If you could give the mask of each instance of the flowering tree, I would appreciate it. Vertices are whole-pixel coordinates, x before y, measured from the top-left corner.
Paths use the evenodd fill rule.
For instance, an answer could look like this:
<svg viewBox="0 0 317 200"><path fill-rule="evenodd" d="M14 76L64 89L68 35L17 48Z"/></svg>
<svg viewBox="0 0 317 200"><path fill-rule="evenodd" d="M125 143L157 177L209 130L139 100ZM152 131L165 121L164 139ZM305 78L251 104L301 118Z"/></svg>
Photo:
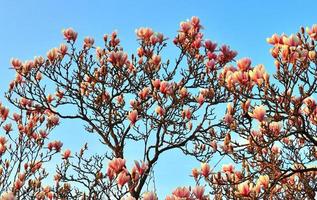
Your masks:
<svg viewBox="0 0 317 200"><path fill-rule="evenodd" d="M136 32L140 46L135 54L129 55L125 53L116 32L104 36L104 47L94 46L94 38L85 37L82 47L76 45L77 33L70 28L63 31L66 43L48 51L46 58L38 57L31 61L12 60L12 66L17 73L16 78L11 83L6 96L9 101L28 116L28 121L35 114L47 119L46 132L59 123L57 119L78 119L84 121L86 130L97 135L105 146L105 154L85 157L86 145L77 153L72 156L68 149L63 154L63 162L56 168L55 183L51 188L34 190L34 194L39 198L47 198L118 199L157 199L155 191L149 192L144 187L161 155L170 150L179 149L186 155L192 156L202 163L200 169L193 169L192 174L197 184L194 188L178 187L168 199L209 199L208 192L215 198L242 199L273 198L277 199L292 198L314 198L316 189L316 169L315 164L317 155L316 120L317 105L312 97L316 89L316 57L314 40L316 40L317 26L307 31L303 30L297 35L285 36L274 35L267 41L275 46L271 50L277 70L272 81L262 65L252 66L249 58L234 60L237 54L226 45L220 46L203 38L202 27L198 18L194 16L190 21L182 22L177 35L173 41L180 53L175 60L164 60L162 54L167 44L167 38L149 28L140 28ZM131 142L143 146L143 155L130 169L126 164L126 145ZM8 184L3 186L3 190L12 192L5 195L22 197L23 191L28 191L26 185L20 184L19 188L10 189ZM48 157L60 150L62 144L56 141L48 144ZM33 128L38 121L34 121L25 138L37 138L38 134ZM217 172L216 168L223 158L230 159L230 163L223 165L221 172ZM224 117L216 115L215 109L224 108L227 103L227 109ZM214 158L221 158L211 169L208 162ZM38 151L44 150L43 143L46 137L42 137ZM51 160L43 158L39 163ZM16 178L9 179L16 182Z"/></svg>
<svg viewBox="0 0 317 200"><path fill-rule="evenodd" d="M315 199L317 188L316 182L317 174L316 157L317 159L316 103L313 97L316 92L316 47L315 43L317 31L317 24L310 29L301 28L300 32L295 35L280 35L275 34L266 40L274 46L271 50L277 72L273 75L274 79L270 81L269 76L265 71L263 65L252 67L250 59L245 58L237 61L236 66L228 66L224 68L219 76L219 80L234 97L232 102L227 105L226 115L222 120L227 124L227 128L216 132L218 137L213 147L219 154L230 158L232 163L224 164L221 171L212 171L208 163L203 163L200 169L193 169L192 174L198 184L202 182L210 186L215 199L260 199ZM178 188L182 195L189 196L190 191L186 188Z"/></svg>
<svg viewBox="0 0 317 200"><path fill-rule="evenodd" d="M39 110L27 111L20 110L20 112L9 115L9 109L4 106L0 102L0 113L1 121L0 123L4 130L4 134L0 136L0 193L2 194L1 199L14 199L14 197L21 199L42 199L46 197L51 199L53 197L53 193L50 187L42 184L42 182L48 175L48 173L42 166L52 160L52 156L61 151L62 143L59 141L51 141L45 146L49 135L52 130L59 122L59 118L55 115L48 111L43 112ZM66 150L63 154L63 159L67 159L69 155L69 150ZM25 101L21 105L27 105L31 102ZM17 132L13 132L13 126L16 126Z"/></svg>

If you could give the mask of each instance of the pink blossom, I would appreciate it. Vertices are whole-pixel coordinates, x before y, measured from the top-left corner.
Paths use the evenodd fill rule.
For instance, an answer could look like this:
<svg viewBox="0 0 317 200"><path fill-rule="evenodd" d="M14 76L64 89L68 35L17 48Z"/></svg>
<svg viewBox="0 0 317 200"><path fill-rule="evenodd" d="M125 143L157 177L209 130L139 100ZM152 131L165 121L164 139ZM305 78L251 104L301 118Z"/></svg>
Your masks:
<svg viewBox="0 0 317 200"><path fill-rule="evenodd" d="M204 195L205 188L202 186L195 186L193 189L193 194L194 194L196 198L200 200L201 199L203 199Z"/></svg>
<svg viewBox="0 0 317 200"><path fill-rule="evenodd" d="M109 162L108 167L112 169L115 173L118 173L124 169L126 161L124 160L126 159L119 158L115 158Z"/></svg>
<svg viewBox="0 0 317 200"><path fill-rule="evenodd" d="M222 167L222 171L226 173L233 173L234 171L234 166L231 164L226 164L228 165L223 165Z"/></svg>
<svg viewBox="0 0 317 200"><path fill-rule="evenodd" d="M155 110L155 111L158 115L163 116L165 114L165 110L160 106L157 106Z"/></svg>
<svg viewBox="0 0 317 200"><path fill-rule="evenodd" d="M137 122L138 116L138 111L136 110L132 110L134 111L130 111L128 115L128 119L129 119L132 125L135 124L136 120Z"/></svg>
<svg viewBox="0 0 317 200"><path fill-rule="evenodd" d="M238 69L242 71L246 71L250 69L251 65L251 60L248 58L243 58L239 60L238 59L237 65Z"/></svg>
<svg viewBox="0 0 317 200"><path fill-rule="evenodd" d="M188 199L190 196L190 192L188 188L184 187L179 187L175 189L172 193L175 197L183 199Z"/></svg>
<svg viewBox="0 0 317 200"><path fill-rule="evenodd" d="M94 43L94 39L91 37L85 37L84 42L84 48L91 48L92 47Z"/></svg>
<svg viewBox="0 0 317 200"><path fill-rule="evenodd" d="M119 175L118 174L117 182L119 186L119 187L123 187L130 179L130 176L125 172L127 171L121 171Z"/></svg>
<svg viewBox="0 0 317 200"><path fill-rule="evenodd" d="M248 197L250 194L252 189L252 185L250 188L249 182L245 181L247 182L240 183L238 186L238 194L244 197Z"/></svg>
<svg viewBox="0 0 317 200"><path fill-rule="evenodd" d="M77 37L77 33L71 28L66 28L68 29L65 29L62 31L65 39L69 41L71 41L69 40L75 41Z"/></svg>
<svg viewBox="0 0 317 200"><path fill-rule="evenodd" d="M260 123L261 122L263 121L266 114L266 111L264 106L262 105L260 106L256 106L253 111L253 113L249 113L249 115L253 118L257 119Z"/></svg>
<svg viewBox="0 0 317 200"><path fill-rule="evenodd" d="M208 163L202 163L201 166L201 172L204 177L208 177L210 173L210 167Z"/></svg>

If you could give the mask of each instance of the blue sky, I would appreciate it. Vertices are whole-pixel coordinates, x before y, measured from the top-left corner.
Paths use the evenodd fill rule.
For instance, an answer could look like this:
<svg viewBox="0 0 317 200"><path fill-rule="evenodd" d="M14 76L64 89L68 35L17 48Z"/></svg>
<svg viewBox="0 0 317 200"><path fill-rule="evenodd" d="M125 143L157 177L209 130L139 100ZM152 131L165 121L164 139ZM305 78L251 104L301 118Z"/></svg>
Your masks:
<svg viewBox="0 0 317 200"><path fill-rule="evenodd" d="M317 22L317 17L314 9L317 5L317 1L288 0L280 1L273 0L267 1L253 1L249 0L239 1L184 0L174 1L170 0L150 1L115 1L65 1L61 0L47 1L34 1L0 0L0 90L1 94L6 91L10 80L14 77L14 72L8 69L10 58L15 57L22 59L31 59L36 55L45 55L48 49L59 45L63 40L61 33L62 28L73 27L79 34L79 40L88 35L95 38L97 44L102 45L101 41L103 34L117 30L125 50L130 53L135 52L137 45L134 30L139 27L144 26L152 27L155 31L163 32L168 38L173 38L176 34L180 21L188 19L192 16L199 16L204 27L205 37L222 44L228 44L234 49L238 51L238 57L251 57L254 64L264 64L270 72L274 71L273 62L269 53L269 46L265 40L274 33L284 33L289 34L297 31L301 25L310 26ZM178 185L188 185L192 183L188 175L193 167L200 165L184 157L178 152L172 152L162 157L161 161L156 167L156 185L160 195L169 193ZM87 141L90 145L92 152L102 151L102 147L94 136L86 134L80 122L64 121L54 133L53 138L60 138L64 144L74 150L78 150L83 143ZM133 156L135 152L131 149L128 154ZM171 49L171 58L176 54ZM0 96L1 101L5 100Z"/></svg>

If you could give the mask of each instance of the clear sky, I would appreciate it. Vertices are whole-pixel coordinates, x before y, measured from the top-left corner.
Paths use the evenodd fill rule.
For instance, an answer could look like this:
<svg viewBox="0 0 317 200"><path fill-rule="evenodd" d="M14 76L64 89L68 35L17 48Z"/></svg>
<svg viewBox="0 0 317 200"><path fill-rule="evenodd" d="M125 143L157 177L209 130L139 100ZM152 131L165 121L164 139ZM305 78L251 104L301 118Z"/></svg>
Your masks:
<svg viewBox="0 0 317 200"><path fill-rule="evenodd" d="M173 38L176 34L180 21L188 19L192 16L199 16L204 27L205 37L222 44L227 43L234 49L238 51L238 57L251 57L254 64L264 64L270 72L274 71L273 62L269 53L270 46L266 43L265 39L275 33L284 33L289 34L297 31L301 25L310 26L317 22L316 8L317 0L285 0L281 1L271 0L262 1L250 0L237 1L231 0L214 1L210 0L183 0L175 1L171 0L149 1L128 0L124 1L102 1L58 0L46 1L0 0L0 84L1 100L4 101L2 94L7 90L9 82L14 76L14 72L8 69L11 56L23 59L31 59L36 55L45 55L47 50L60 44L63 40L61 33L62 28L73 27L79 34L79 40L88 35L95 37L97 44L102 45L101 41L103 34L117 30L125 50L130 53L135 52L137 45L134 30L141 26L151 27L156 31L163 32L168 38ZM160 195L169 193L178 185L188 185L192 183L188 175L193 167L200 165L190 159L182 157L179 152L172 152L162 157L161 161L156 167L156 185ZM61 139L65 145L77 151L83 143L87 141L92 152L102 152L102 147L94 136L86 134L80 122L64 121L51 137ZM128 156L135 157L133 149L128 152Z"/></svg>

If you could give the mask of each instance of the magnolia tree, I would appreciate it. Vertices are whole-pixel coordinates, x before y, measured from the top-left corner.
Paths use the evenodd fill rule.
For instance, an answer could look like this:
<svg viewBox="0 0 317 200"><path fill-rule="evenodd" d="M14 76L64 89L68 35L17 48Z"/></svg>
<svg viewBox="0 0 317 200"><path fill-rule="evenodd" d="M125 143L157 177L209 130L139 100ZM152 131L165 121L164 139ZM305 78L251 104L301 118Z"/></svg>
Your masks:
<svg viewBox="0 0 317 200"><path fill-rule="evenodd" d="M20 112L9 117L9 110L2 106L1 113L5 134L0 137L1 169L0 174L2 199L136 199L152 200L157 199L155 188L151 191L147 191L154 167L164 152L180 149L184 155L194 157L201 163L201 167L191 170L195 184L191 187L178 187L165 199L260 199L314 199L317 188L317 168L316 164L317 152L317 104L313 98L317 85L316 77L317 73L315 43L317 39L317 24L306 31L302 28L296 35L274 35L267 41L274 46L271 51L277 71L271 79L263 65L252 65L249 58L235 59L237 53L225 45L220 46L202 36L200 20L194 16L190 21L182 22L173 43L180 50L175 60L164 59L164 52L168 40L164 35L149 28L141 28L136 30L139 46L136 53L130 56L124 51L116 32L103 37L104 43L102 47L95 46L93 37L85 37L82 46L76 44L77 34L72 28L63 30L65 43L48 51L46 57L35 57L34 60L22 62L17 59L12 59L12 67L17 73L16 77L10 84L6 97ZM43 179L48 179L48 172L44 170L46 162L50 162L53 155L61 151L62 143L58 141L50 141L47 134L64 119L75 119L84 121L87 132L94 133L105 147L105 153L86 157L87 144L77 153L71 154L70 150L62 150L62 159L54 174L54 182L46 186ZM128 144L142 146L141 156L131 167L126 164L129 159L126 154ZM11 124L5 122L8 117L17 125L17 132L13 133ZM217 110L225 108L225 114Z"/></svg>

